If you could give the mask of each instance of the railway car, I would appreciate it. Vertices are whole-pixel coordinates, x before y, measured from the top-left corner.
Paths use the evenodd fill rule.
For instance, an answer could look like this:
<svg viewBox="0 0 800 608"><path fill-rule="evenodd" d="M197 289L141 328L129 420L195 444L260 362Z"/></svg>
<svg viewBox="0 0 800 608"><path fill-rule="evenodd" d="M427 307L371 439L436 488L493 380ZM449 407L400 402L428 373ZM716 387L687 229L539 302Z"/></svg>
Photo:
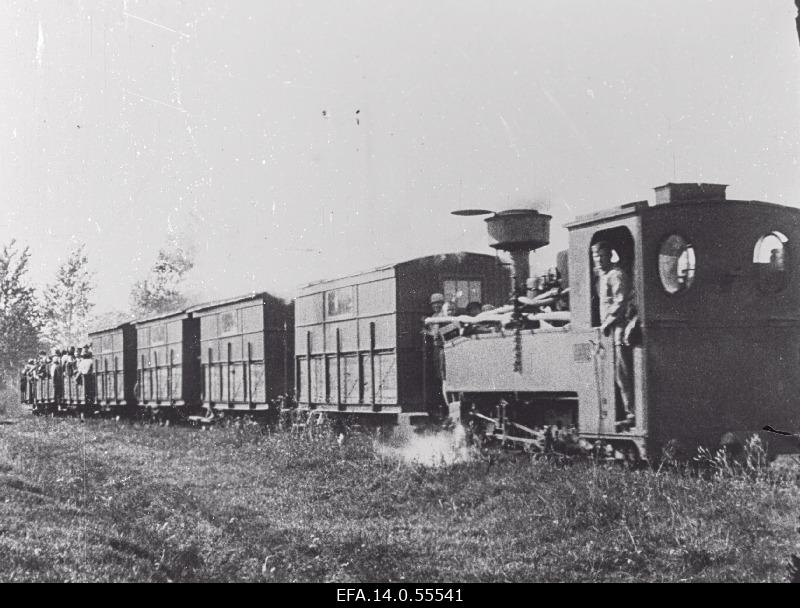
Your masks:
<svg viewBox="0 0 800 608"><path fill-rule="evenodd" d="M134 394L138 406L158 415L172 416L188 414L200 401L200 321L189 312L184 310L154 316L133 322L136 333L136 355L137 375Z"/></svg>
<svg viewBox="0 0 800 608"><path fill-rule="evenodd" d="M494 256L470 253L456 253L424 257L381 267L356 275L309 284L301 288L296 299L295 340L295 392L299 407L324 411L377 415L394 420L426 415L441 403L441 383L435 377L433 363L425 354L422 320L430 313L431 294L440 294L461 308L472 302L499 304L507 300L509 273Z"/></svg>
<svg viewBox="0 0 800 608"><path fill-rule="evenodd" d="M109 412L124 410L137 404L135 393L137 378L137 353L136 330L131 322L97 330L88 334L93 347L96 390L96 405L99 410Z"/></svg>
<svg viewBox="0 0 800 608"><path fill-rule="evenodd" d="M199 324L200 354L200 401L208 410L258 412L267 410L273 400L290 391L293 378L293 305L288 305L281 299L264 292L196 306L187 310Z"/></svg>
<svg viewBox="0 0 800 608"><path fill-rule="evenodd" d="M770 454L798 450L797 439L763 432L765 425L795 432L800 426L800 270L797 251L800 240L800 210L765 202L727 199L725 184L667 184L656 189L655 204L636 202L579 217L568 225L570 311L561 313L543 310L524 315L519 306L504 317L487 313L482 331L456 333L441 344L443 389L450 405L482 423L491 435L523 443L538 442L541 428L573 428L581 439L641 458L655 458L668 448L690 455L699 446L737 448L747 437L758 433ZM620 425L623 410L619 386L615 379L615 344L600 329L599 297L591 247L602 241L611 246L613 261L630 275L641 337L631 344L635 425ZM526 275L528 252L548 242L548 218L529 211L517 214L502 211L487 220L494 247L513 253L518 303ZM530 223L529 229L520 230L520 221Z"/></svg>

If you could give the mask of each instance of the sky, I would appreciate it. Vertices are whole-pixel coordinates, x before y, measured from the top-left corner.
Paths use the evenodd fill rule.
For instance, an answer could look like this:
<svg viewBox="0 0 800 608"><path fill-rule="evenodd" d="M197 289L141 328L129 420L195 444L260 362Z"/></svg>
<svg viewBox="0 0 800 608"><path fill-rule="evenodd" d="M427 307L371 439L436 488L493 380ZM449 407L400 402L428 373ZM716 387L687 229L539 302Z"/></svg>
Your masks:
<svg viewBox="0 0 800 608"><path fill-rule="evenodd" d="M96 312L127 309L131 285L146 275L160 247L177 242L197 259L188 287L207 300L265 290L289 299L302 284L434 253L465 250L492 253L481 220L450 216L452 209L532 206L553 215L551 245L535 253L534 267L547 268L568 242L564 224L581 214L636 200L653 199L652 188L673 180L729 183L728 196L800 206L800 57L793 0L314 0L46 0L2 0L0 14L0 244L15 240L32 251L30 281L43 289L75 246L84 243L94 272Z"/></svg>

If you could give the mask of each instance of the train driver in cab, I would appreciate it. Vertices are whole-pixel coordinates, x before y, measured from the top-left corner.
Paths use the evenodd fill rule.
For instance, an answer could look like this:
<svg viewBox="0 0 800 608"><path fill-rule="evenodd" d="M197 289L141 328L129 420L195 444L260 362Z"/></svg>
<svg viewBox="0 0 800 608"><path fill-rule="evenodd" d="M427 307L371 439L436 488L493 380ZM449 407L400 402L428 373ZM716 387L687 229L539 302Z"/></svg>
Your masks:
<svg viewBox="0 0 800 608"><path fill-rule="evenodd" d="M633 378L633 355L631 346L625 343L624 331L628 321L627 316L633 296L632 291L631 278L626 271L612 261L612 248L609 243L602 241L592 245L592 257L597 275L597 290L601 323L601 329L606 336L613 336L615 381L620 392L624 412L621 424L629 428L635 426Z"/></svg>

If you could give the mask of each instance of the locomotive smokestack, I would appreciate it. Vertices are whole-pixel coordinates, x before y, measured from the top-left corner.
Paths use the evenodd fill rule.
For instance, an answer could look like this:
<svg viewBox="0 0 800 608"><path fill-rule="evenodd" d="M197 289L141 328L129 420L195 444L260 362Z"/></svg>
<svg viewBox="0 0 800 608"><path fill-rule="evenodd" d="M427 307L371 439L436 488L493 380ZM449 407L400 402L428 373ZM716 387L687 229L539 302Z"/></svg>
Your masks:
<svg viewBox="0 0 800 608"><path fill-rule="evenodd" d="M530 277L530 250L516 250L510 252L512 260L512 272L513 290L515 295L520 295L524 294L527 288L527 282Z"/></svg>
<svg viewBox="0 0 800 608"><path fill-rule="evenodd" d="M514 295L521 295L525 293L527 280L530 276L529 256L531 252L549 243L549 229L551 216L531 209L519 209L499 212L486 220L491 247L509 252L513 263Z"/></svg>

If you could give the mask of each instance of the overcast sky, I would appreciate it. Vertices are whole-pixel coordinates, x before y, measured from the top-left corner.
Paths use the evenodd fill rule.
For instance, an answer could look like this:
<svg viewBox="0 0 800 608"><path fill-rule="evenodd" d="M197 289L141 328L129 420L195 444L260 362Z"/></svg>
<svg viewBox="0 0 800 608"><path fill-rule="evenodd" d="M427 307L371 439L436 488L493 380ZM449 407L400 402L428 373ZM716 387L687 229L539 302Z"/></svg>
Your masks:
<svg viewBox="0 0 800 608"><path fill-rule="evenodd" d="M59 263L76 244L85 243L98 285L94 298L98 312L126 308L131 284L146 274L159 248L172 238L197 251L193 285L211 299L263 289L290 298L301 283L437 252L465 250L490 252L481 220L449 216L449 210L466 207L504 208L533 202L553 214L553 246L536 254L538 266L547 266L567 240L562 225L578 214L653 196L651 188L671 180L730 183L729 197L800 205L800 57L793 0L484 0L317 0L313 1L215 0L1 0L0 5L0 241L30 245L33 256L32 278L39 286L51 280Z"/></svg>

